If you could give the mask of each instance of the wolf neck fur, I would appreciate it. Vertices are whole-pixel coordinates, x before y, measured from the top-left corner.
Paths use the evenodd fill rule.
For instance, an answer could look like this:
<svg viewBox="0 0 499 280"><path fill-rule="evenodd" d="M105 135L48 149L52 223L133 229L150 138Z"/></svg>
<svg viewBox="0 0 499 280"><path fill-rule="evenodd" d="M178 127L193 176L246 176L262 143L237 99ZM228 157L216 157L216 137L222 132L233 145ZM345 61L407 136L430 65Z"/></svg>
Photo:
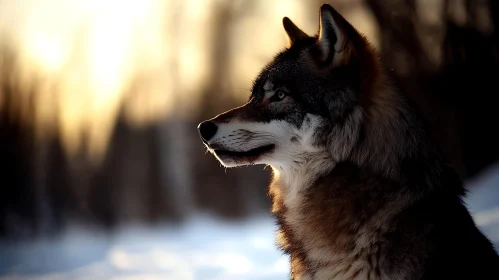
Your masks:
<svg viewBox="0 0 499 280"><path fill-rule="evenodd" d="M328 152L324 151L325 152L312 152L304 153L294 156L291 164L277 167L273 167L273 181L279 185L279 190L270 190L271 192L278 191L273 193L279 196L288 207L292 207L299 204L299 197L303 191L309 187L322 176L328 174L334 167L336 163Z"/></svg>
<svg viewBox="0 0 499 280"><path fill-rule="evenodd" d="M359 139L353 148L349 159L360 167L370 169L375 172L394 180L400 179L401 159L410 158L426 157L430 153L436 152L429 143L429 139L420 121L408 104L404 96L390 85L384 75L380 75L377 79L376 86L372 86L378 89L370 96L369 100L363 109L364 114Z"/></svg>
<svg viewBox="0 0 499 280"><path fill-rule="evenodd" d="M354 116L348 119L350 123L345 124L351 131L355 131L355 136L343 134L345 139L338 139L337 143L333 143L331 147L342 149L338 154L333 151L309 152L295 155L290 164L274 167L274 182L279 185L281 195L286 195L284 200L285 204L294 204L298 195L333 170L338 162L348 161L388 179L398 181L401 176L401 159L409 157L413 158L426 157L435 151L431 149L424 131L401 95L386 84L381 76L380 84L384 84L384 91L373 98L369 107L354 111L355 113L362 112L362 116Z"/></svg>
<svg viewBox="0 0 499 280"><path fill-rule="evenodd" d="M346 279L379 275L386 272L374 270L368 263L372 262L374 266L385 261L378 255L384 234L393 230L393 219L403 211L435 190L439 192L448 187L453 188L459 196L462 192L457 178L445 165L436 148L431 145L428 137L417 116L412 111L401 94L386 86L385 91L379 91L368 106L363 107L361 117L351 117L345 127L351 131L357 129L356 135L335 132L335 136L345 136L333 145L343 148L342 152L336 154L326 148L323 152L306 153L293 157L292 164L274 167L274 177L269 191L273 200L272 212L276 217L280 226L277 232L277 242L282 249L290 255L292 272L296 279L308 279L334 276L339 279ZM405 188L401 188L400 183L409 185ZM441 178L451 178L449 182Z"/></svg>
<svg viewBox="0 0 499 280"><path fill-rule="evenodd" d="M277 241L281 248L290 254L293 274L298 279L310 279L308 270L314 268L330 275L336 275L341 279L348 279L347 276L363 269L367 261L375 251L372 246L379 238L378 234L385 232L383 225L410 202L407 194L396 191L389 191L382 197L376 197L381 192L374 192L374 199L381 203L370 203L359 212L355 211L352 205L359 205L358 201L367 201L371 194L370 190L381 186L372 186L362 190L354 189L347 185L343 186L335 170L340 169L339 174L343 173L344 167L336 163L331 157L330 153L301 155L296 165L281 169L274 168L274 178L269 190L273 200L272 211L279 221L280 228L277 232ZM387 211L378 211L382 207ZM315 275L320 278L319 274Z"/></svg>

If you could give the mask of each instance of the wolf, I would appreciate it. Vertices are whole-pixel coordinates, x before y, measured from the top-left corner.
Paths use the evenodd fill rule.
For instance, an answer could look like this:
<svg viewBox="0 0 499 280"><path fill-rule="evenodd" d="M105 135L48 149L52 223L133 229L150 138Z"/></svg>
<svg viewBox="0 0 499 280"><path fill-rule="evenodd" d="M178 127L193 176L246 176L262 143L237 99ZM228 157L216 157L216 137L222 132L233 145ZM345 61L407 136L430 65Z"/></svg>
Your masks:
<svg viewBox="0 0 499 280"><path fill-rule="evenodd" d="M226 167L260 164L270 165L274 174L269 189L272 200L271 210L279 225L276 235L276 243L290 258L290 279L499 279L499 257L492 244L478 229L464 203L465 190L459 176L432 142L423 119L411 104L409 99L394 86L378 54L369 41L330 5L324 4L320 7L318 35L309 36L286 17L282 20L288 39L288 44L261 72L255 80L247 103L199 124L198 129L202 140L210 152Z"/></svg>

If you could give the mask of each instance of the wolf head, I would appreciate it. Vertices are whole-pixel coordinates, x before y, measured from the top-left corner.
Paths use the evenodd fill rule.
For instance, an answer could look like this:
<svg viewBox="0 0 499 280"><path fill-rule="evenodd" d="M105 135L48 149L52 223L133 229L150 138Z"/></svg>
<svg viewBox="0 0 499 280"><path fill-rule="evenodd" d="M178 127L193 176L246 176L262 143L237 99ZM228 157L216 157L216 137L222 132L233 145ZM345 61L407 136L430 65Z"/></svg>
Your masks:
<svg viewBox="0 0 499 280"><path fill-rule="evenodd" d="M268 164L281 169L301 163L311 157L323 157L336 161L344 160L350 156L354 148L358 143L367 104L372 101L370 94L383 84L377 55L365 38L335 10L325 3L320 9L319 33L315 36L309 36L301 30L288 18L283 19L284 28L288 36L288 46L273 59L260 73L254 83L249 101L245 104L199 124L198 128L203 142L225 167L230 167L252 164Z"/></svg>

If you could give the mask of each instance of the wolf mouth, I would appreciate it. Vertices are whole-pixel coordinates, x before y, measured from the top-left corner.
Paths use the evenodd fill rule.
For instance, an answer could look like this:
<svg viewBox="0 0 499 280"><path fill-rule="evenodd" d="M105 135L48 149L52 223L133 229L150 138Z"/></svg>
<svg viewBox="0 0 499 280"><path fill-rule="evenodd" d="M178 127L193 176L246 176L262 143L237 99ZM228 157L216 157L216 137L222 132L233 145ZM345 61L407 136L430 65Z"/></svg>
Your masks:
<svg viewBox="0 0 499 280"><path fill-rule="evenodd" d="M215 154L220 157L242 158L253 158L272 151L275 147L274 143L267 145L262 146L246 151L233 151L221 149L214 149Z"/></svg>

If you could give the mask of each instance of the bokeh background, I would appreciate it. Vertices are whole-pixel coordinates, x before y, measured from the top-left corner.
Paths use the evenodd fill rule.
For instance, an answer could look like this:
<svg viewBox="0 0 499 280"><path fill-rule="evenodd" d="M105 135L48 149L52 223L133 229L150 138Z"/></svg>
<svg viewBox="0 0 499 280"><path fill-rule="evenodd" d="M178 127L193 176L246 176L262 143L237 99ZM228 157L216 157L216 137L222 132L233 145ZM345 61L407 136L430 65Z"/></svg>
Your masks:
<svg viewBox="0 0 499 280"><path fill-rule="evenodd" d="M266 191L271 172L262 166L225 170L204 148L195 129L199 122L242 103L247 99L252 81L261 68L285 45L286 39L281 20L286 15L311 36L317 32L319 6L329 2L378 48L400 89L406 92L425 117L435 141L465 181L470 194L467 201L478 224L495 243L499 245L499 149L497 97L499 93L499 0L346 0L326 1L304 0L149 0L135 1L105 0L0 0L0 279L287 279L288 260L273 245L274 222L268 213L270 201Z"/></svg>

